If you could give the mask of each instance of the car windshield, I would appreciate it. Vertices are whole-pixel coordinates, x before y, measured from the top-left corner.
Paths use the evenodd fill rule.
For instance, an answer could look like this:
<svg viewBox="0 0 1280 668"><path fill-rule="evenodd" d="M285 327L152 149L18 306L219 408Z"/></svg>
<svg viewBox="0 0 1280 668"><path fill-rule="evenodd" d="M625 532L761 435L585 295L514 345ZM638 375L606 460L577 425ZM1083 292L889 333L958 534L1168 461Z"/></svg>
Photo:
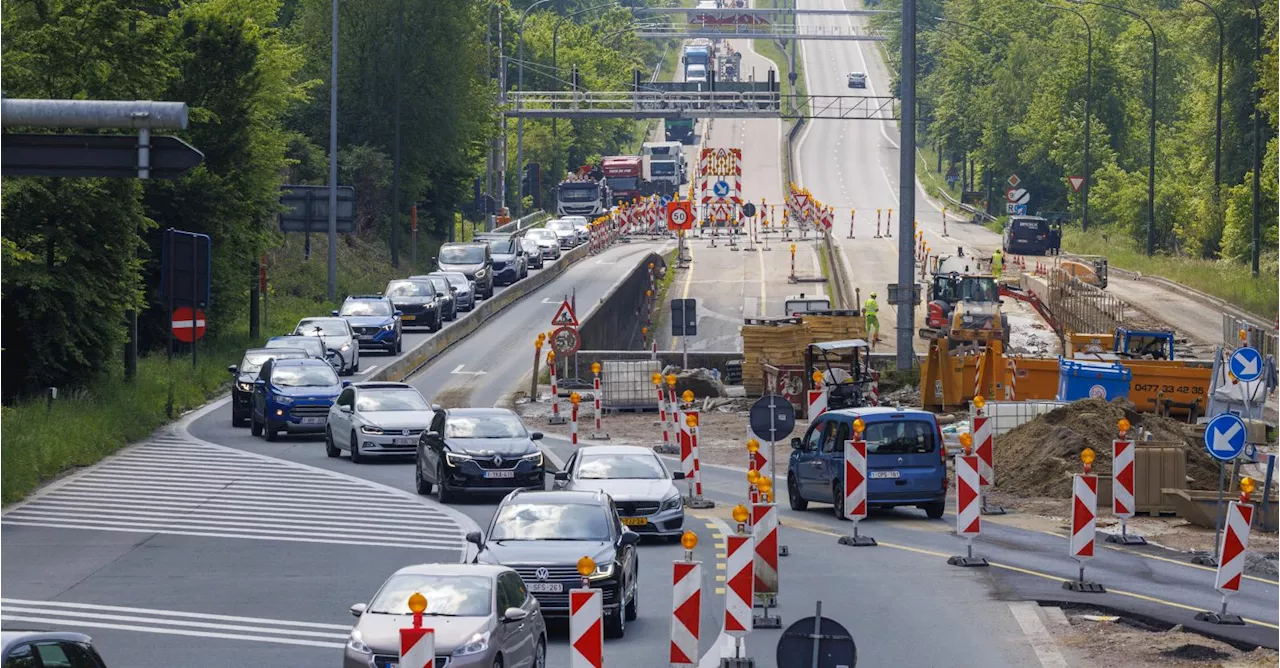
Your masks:
<svg viewBox="0 0 1280 668"><path fill-rule="evenodd" d="M442 293L449 293L451 287L449 279L443 276L428 276L427 280L429 280L434 286L436 290Z"/></svg>
<svg viewBox="0 0 1280 668"><path fill-rule="evenodd" d="M959 284L959 299L963 301L982 302L995 302L998 298L998 291L993 278L965 277Z"/></svg>
<svg viewBox="0 0 1280 668"><path fill-rule="evenodd" d="M548 223L547 227L552 230L569 231L573 231L573 224L567 221L561 220L558 220Z"/></svg>
<svg viewBox="0 0 1280 668"><path fill-rule="evenodd" d="M345 320L334 318L326 318L324 319L304 319L297 326L295 333L307 336L349 336L348 324Z"/></svg>
<svg viewBox="0 0 1280 668"><path fill-rule="evenodd" d="M676 174L676 166L675 162L651 162L651 173L654 175L663 175L668 176Z"/></svg>
<svg viewBox="0 0 1280 668"><path fill-rule="evenodd" d="M656 456L645 454L624 455L614 454L599 454L595 455L584 455L578 467L578 479L663 479L668 477L667 472Z"/></svg>
<svg viewBox="0 0 1280 668"><path fill-rule="evenodd" d="M271 381L274 385L288 387L326 387L339 384L338 378L332 368L325 366L308 365L306 366L278 366L271 372Z"/></svg>
<svg viewBox="0 0 1280 668"><path fill-rule="evenodd" d="M585 185L568 186L564 185L560 186L559 199L563 201L579 202L592 201L598 199L598 192L596 184L587 184Z"/></svg>
<svg viewBox="0 0 1280 668"><path fill-rule="evenodd" d="M256 352L254 353L246 353L238 367L239 373L257 373L268 359L293 359L303 357L303 355L291 352L279 353Z"/></svg>
<svg viewBox="0 0 1280 668"><path fill-rule="evenodd" d="M480 264L484 262L485 256L484 249L480 247L472 246L466 247L446 247L441 249L439 255L439 262L442 264Z"/></svg>
<svg viewBox="0 0 1280 668"><path fill-rule="evenodd" d="M409 597L416 592L421 593L427 600L426 615L450 616L488 616L492 613L493 581L488 577L476 576L410 574L399 574L393 576L385 583L366 610L371 613L404 615L411 614L408 604Z"/></svg>
<svg viewBox="0 0 1280 668"><path fill-rule="evenodd" d="M355 407L358 412L396 411L425 411L431 409L418 391L410 388L403 389L373 389L361 391L357 398Z"/></svg>
<svg viewBox="0 0 1280 668"><path fill-rule="evenodd" d="M617 190L630 191L638 188L639 180L637 177L631 176L629 177L609 177L608 182L611 188Z"/></svg>
<svg viewBox="0 0 1280 668"><path fill-rule="evenodd" d="M555 241L555 233L549 230L532 230L527 233L528 237L535 240L540 240Z"/></svg>
<svg viewBox="0 0 1280 668"><path fill-rule="evenodd" d="M434 294L430 281L396 281L388 284L386 294L389 297L428 297Z"/></svg>
<svg viewBox="0 0 1280 668"><path fill-rule="evenodd" d="M359 301L348 301L344 303L340 311L340 315L345 316L388 316L392 315L393 309L390 303L380 300L361 300Z"/></svg>
<svg viewBox="0 0 1280 668"><path fill-rule="evenodd" d="M517 248L514 240L509 239L507 240L494 241L490 243L493 254L516 254Z"/></svg>
<svg viewBox="0 0 1280 668"><path fill-rule="evenodd" d="M460 438L516 438L526 436L527 432L524 426L518 418L512 415L495 414L480 416L450 416L446 422L445 437Z"/></svg>
<svg viewBox="0 0 1280 668"><path fill-rule="evenodd" d="M868 454L917 454L934 452L936 431L932 423L918 420L909 421L901 420L868 423L865 433Z"/></svg>
<svg viewBox="0 0 1280 668"><path fill-rule="evenodd" d="M467 287L469 284L469 280L464 274L458 273L448 273L442 275L447 279L450 284L461 287Z"/></svg>
<svg viewBox="0 0 1280 668"><path fill-rule="evenodd" d="M490 536L491 540L573 540L608 541L610 536L608 515L601 505L575 504L512 503L502 507L495 520Z"/></svg>
<svg viewBox="0 0 1280 668"><path fill-rule="evenodd" d="M323 357L325 352L323 346L320 341L314 338L294 335L286 337L274 338L266 342L265 347L270 349L275 348L295 348L304 350L313 357Z"/></svg>

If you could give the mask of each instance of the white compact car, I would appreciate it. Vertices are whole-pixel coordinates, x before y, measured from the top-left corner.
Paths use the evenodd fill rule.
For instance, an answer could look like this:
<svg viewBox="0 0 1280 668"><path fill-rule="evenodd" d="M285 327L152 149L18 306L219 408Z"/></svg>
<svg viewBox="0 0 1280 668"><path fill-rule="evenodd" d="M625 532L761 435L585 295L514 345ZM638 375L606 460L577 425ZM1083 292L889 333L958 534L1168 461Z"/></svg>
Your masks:
<svg viewBox="0 0 1280 668"><path fill-rule="evenodd" d="M405 383L387 382L366 382L352 384L342 390L330 409L325 434L326 455L337 458L343 450L350 451L352 463L359 463L366 457L415 455L420 436L427 429L439 406L429 404L417 389Z"/></svg>

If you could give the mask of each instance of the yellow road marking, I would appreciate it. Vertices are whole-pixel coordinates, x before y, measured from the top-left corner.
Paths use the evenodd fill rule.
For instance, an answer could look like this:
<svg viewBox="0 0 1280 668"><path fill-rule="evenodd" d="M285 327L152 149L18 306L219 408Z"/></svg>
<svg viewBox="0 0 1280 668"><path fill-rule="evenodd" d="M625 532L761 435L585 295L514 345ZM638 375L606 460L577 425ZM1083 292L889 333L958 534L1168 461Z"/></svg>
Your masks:
<svg viewBox="0 0 1280 668"><path fill-rule="evenodd" d="M716 570L727 570L726 565L726 564L722 562L718 562L716 565Z"/></svg>
<svg viewBox="0 0 1280 668"><path fill-rule="evenodd" d="M723 587L717 587L714 592L718 595L725 595L725 588Z"/></svg>
<svg viewBox="0 0 1280 668"><path fill-rule="evenodd" d="M717 582L725 582L726 580L726 576L722 575L716 575L715 577Z"/></svg>
<svg viewBox="0 0 1280 668"><path fill-rule="evenodd" d="M715 543L713 547L719 551L722 551L728 548L726 543Z"/></svg>

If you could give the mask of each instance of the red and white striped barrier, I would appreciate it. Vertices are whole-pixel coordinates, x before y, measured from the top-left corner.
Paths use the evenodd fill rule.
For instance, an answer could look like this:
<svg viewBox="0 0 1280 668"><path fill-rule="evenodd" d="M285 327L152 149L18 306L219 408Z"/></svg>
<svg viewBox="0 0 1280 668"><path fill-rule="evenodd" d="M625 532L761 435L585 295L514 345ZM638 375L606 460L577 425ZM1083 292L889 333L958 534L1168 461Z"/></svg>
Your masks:
<svg viewBox="0 0 1280 668"><path fill-rule="evenodd" d="M972 544L972 538L981 534L980 489L980 458L975 455L961 455L956 457L955 465L956 475L956 533Z"/></svg>
<svg viewBox="0 0 1280 668"><path fill-rule="evenodd" d="M680 449L681 467L686 479L690 481L692 496L692 488L695 472L694 431L684 418L685 413L676 411L678 435Z"/></svg>
<svg viewBox="0 0 1280 668"><path fill-rule="evenodd" d="M727 569L724 627L724 632L737 638L744 638L753 629L754 569L754 546L752 537L748 535L730 535L726 537L727 547Z"/></svg>
<svg viewBox="0 0 1280 668"><path fill-rule="evenodd" d="M754 545L754 594L775 597L779 590L779 572L778 561L779 555L778 520L775 503L753 503L750 507L751 528Z"/></svg>
<svg viewBox="0 0 1280 668"><path fill-rule="evenodd" d="M1093 558L1094 554L1096 528L1097 476L1092 474L1075 474L1073 478L1073 491L1070 545L1070 556L1082 564L1086 561Z"/></svg>
<svg viewBox="0 0 1280 668"><path fill-rule="evenodd" d="M1122 522L1135 515L1135 447L1132 441L1118 439L1113 441L1113 462L1112 466L1113 474L1112 511L1115 516L1121 518Z"/></svg>
<svg viewBox="0 0 1280 668"><path fill-rule="evenodd" d="M824 384L821 390L808 390L808 408L807 417L811 422L828 410L828 391Z"/></svg>
<svg viewBox="0 0 1280 668"><path fill-rule="evenodd" d="M665 450L671 443L669 429L668 408L666 398L666 393L660 383L657 386L658 399L658 403L660 414L660 420L662 427L662 441ZM656 351L656 341L654 345Z"/></svg>
<svg viewBox="0 0 1280 668"><path fill-rule="evenodd" d="M570 590L570 604L569 637L571 648L571 668L603 668L603 658L602 591L594 588L579 588Z"/></svg>
<svg viewBox="0 0 1280 668"><path fill-rule="evenodd" d="M549 370L550 377L552 406L552 414L549 420L549 424L563 424L563 419L560 413L560 403L558 391L556 365L554 352L549 352L547 361Z"/></svg>
<svg viewBox="0 0 1280 668"><path fill-rule="evenodd" d="M974 453L978 459L978 467L980 490L983 494L994 483L993 444L992 426L989 417L978 415L972 418L973 441Z"/></svg>
<svg viewBox="0 0 1280 668"><path fill-rule="evenodd" d="M602 428L602 394L600 377L599 372L600 367L598 363L593 363L593 405L595 424L595 428L591 438L607 440L609 438Z"/></svg>
<svg viewBox="0 0 1280 668"><path fill-rule="evenodd" d="M872 368L871 372L870 403L871 406L880 406L880 401L879 383L880 379L880 371Z"/></svg>
<svg viewBox="0 0 1280 668"><path fill-rule="evenodd" d="M860 535L860 522L868 517L867 466L867 445L860 431L854 431L855 440L844 441L843 488L843 517L853 522L853 533L839 538L838 543L842 545L855 546L874 546L878 544L872 537ZM855 421L855 425L859 425L861 421Z"/></svg>
<svg viewBox="0 0 1280 668"><path fill-rule="evenodd" d="M1007 380L1005 387L1005 401L1016 401L1017 367L1015 358L1006 360L1007 370L1006 376Z"/></svg>
<svg viewBox="0 0 1280 668"><path fill-rule="evenodd" d="M401 628L400 633L400 652L398 665L402 668L435 668L434 630L426 628Z"/></svg>
<svg viewBox="0 0 1280 668"><path fill-rule="evenodd" d="M1245 562L1245 554L1250 536L1254 505L1237 501L1231 501L1226 516L1224 537L1220 544L1218 558L1218 567L1215 579L1215 587L1225 597L1239 593Z"/></svg>
<svg viewBox="0 0 1280 668"><path fill-rule="evenodd" d="M669 654L670 665L680 667L698 666L700 655L699 648L702 580L701 575L701 562L675 561L673 567L673 612L671 624L671 638Z"/></svg>
<svg viewBox="0 0 1280 668"><path fill-rule="evenodd" d="M766 439L760 438L748 427L748 441L755 440L759 445L757 451L753 453L748 450L747 470L754 469L764 476L771 475L772 471Z"/></svg>
<svg viewBox="0 0 1280 668"><path fill-rule="evenodd" d="M578 444L578 419L579 401L574 401L571 397L571 411L570 428L571 444L576 447ZM576 392L574 396L576 397Z"/></svg>

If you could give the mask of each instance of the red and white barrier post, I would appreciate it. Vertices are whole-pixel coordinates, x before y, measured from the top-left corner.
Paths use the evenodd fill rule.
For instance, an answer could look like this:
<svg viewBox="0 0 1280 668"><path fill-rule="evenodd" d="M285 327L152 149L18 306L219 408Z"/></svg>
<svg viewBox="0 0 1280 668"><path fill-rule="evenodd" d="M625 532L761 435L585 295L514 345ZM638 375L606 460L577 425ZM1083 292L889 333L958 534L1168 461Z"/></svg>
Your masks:
<svg viewBox="0 0 1280 668"><path fill-rule="evenodd" d="M777 596L780 589L778 560L779 556L778 519L776 508L772 496L773 486L770 478L762 476L757 483L762 503L753 503L750 508L752 536L754 545L754 596L758 606L762 608L762 615L753 616L753 626L759 628L782 628L782 620L778 614L770 615L770 608L777 608Z"/></svg>
<svg viewBox="0 0 1280 668"><path fill-rule="evenodd" d="M981 533L982 522L981 518L980 497L981 486L979 469L980 465L979 457L973 453L973 435L965 433L959 437L964 452L955 458L956 486L956 534L966 539L966 554L953 556L948 559L948 564L965 567L985 567L989 565L986 559L973 556L973 539Z"/></svg>
<svg viewBox="0 0 1280 668"><path fill-rule="evenodd" d="M971 423L974 452L978 459L980 505L980 509L983 514L994 515L1005 514L1005 509L994 506L989 506L987 497L989 490L994 484L995 479L993 449L993 434L992 425L989 417L984 415L985 398L979 395L974 397L973 402L975 409L975 413Z"/></svg>
<svg viewBox="0 0 1280 668"><path fill-rule="evenodd" d="M591 368L593 375L593 392L594 394L593 405L595 421L595 429L590 438L594 440L609 440L609 436L602 428L602 395L600 375L601 366L599 362L593 362Z"/></svg>
<svg viewBox="0 0 1280 668"><path fill-rule="evenodd" d="M808 391L808 407L807 418L811 422L828 410L828 389L823 380L823 373L819 370L815 370L812 375L812 379L814 388Z"/></svg>
<svg viewBox="0 0 1280 668"><path fill-rule="evenodd" d="M1127 533L1127 519L1135 516L1135 446L1133 440L1126 440L1126 435L1131 425L1126 418L1118 421L1119 439L1113 440L1112 449L1112 510L1114 515L1120 519L1121 534L1106 534L1106 542L1128 545L1144 545L1148 543L1143 536Z"/></svg>
<svg viewBox="0 0 1280 668"><path fill-rule="evenodd" d="M566 419L560 414L560 402L558 392L556 365L556 355L554 350L547 352L547 362L550 376L552 407L552 414L549 420L549 424L555 425L564 424Z"/></svg>
<svg viewBox="0 0 1280 668"><path fill-rule="evenodd" d="M1224 529L1225 535L1219 546L1217 571L1215 579L1215 587L1222 595L1222 603L1220 612L1200 612L1194 617L1198 620L1216 624L1233 625L1241 625L1245 623L1241 617L1227 613L1228 597L1239 593L1245 562L1245 553L1248 546L1255 506L1250 503L1250 497L1256 483L1249 477L1243 477L1240 482L1241 495L1238 501L1233 501L1228 504Z"/></svg>
<svg viewBox="0 0 1280 668"><path fill-rule="evenodd" d="M854 226L855 222L856 210L851 208L850 223L849 234L848 239L855 239L854 232Z"/></svg>
<svg viewBox="0 0 1280 668"><path fill-rule="evenodd" d="M673 613L671 623L671 638L669 654L669 662L672 667L690 668L698 665L700 657L699 649L702 587L701 562L693 560L693 550L697 544L697 535L691 531L685 531L681 537L681 543L685 550L684 560L673 562Z"/></svg>
<svg viewBox="0 0 1280 668"><path fill-rule="evenodd" d="M679 411L675 393L675 386L677 379L675 374L668 374L664 379L667 385L667 407L666 414L669 421L672 438L676 441L676 445L679 445L679 434L681 430L681 424ZM692 470L690 467L686 472L687 478L692 482Z"/></svg>
<svg viewBox="0 0 1280 668"><path fill-rule="evenodd" d="M662 445L660 451L666 452L670 452L673 447L671 437L669 430L668 409L666 398L666 392L663 386L663 376L656 372L652 374L651 379L655 386L658 398L658 403L662 434Z"/></svg>
<svg viewBox="0 0 1280 668"><path fill-rule="evenodd" d="M427 606L427 599L420 592L415 592L409 597L408 606L413 614L413 627L400 629L400 650L398 666L405 668L435 668L434 630L422 626L422 618Z"/></svg>
<svg viewBox="0 0 1280 668"><path fill-rule="evenodd" d="M1084 473L1073 475L1073 491L1071 525L1071 533L1069 542L1070 556L1079 563L1079 576L1077 580L1070 580L1063 583L1064 589L1080 592L1105 593L1105 589L1100 583L1085 581L1085 563L1094 557L1095 549L1097 504L1097 476L1092 473L1092 464L1095 459L1095 452L1087 447L1080 455Z"/></svg>
<svg viewBox="0 0 1280 668"><path fill-rule="evenodd" d="M695 410L684 410L681 435L682 464L685 459L686 445L691 463L685 465L686 476L691 478L691 493L686 505L691 508L698 509L714 508L714 502L703 498L703 492L698 441L699 412ZM685 391L686 403L692 403L692 392Z"/></svg>
<svg viewBox="0 0 1280 668"><path fill-rule="evenodd" d="M947 228L947 211L946 207L943 207L942 212L942 236L945 237L949 236Z"/></svg>
<svg viewBox="0 0 1280 668"><path fill-rule="evenodd" d="M837 542L842 545L855 546L877 546L876 540L869 536L859 535L859 523L868 516L867 495L867 446L862 436L866 423L859 417L853 421L853 439L844 443L843 498L842 517L853 522L853 534L840 537Z"/></svg>
<svg viewBox="0 0 1280 668"><path fill-rule="evenodd" d="M570 429L571 443L575 448L578 444L578 424L579 406L581 399L580 393L574 392L570 394L571 412Z"/></svg>
<svg viewBox="0 0 1280 668"><path fill-rule="evenodd" d="M881 238L881 216L882 210L877 208L876 213L877 213L876 220L876 232L873 238Z"/></svg>
<svg viewBox="0 0 1280 668"><path fill-rule="evenodd" d="M754 570L754 542L752 536L746 532L745 524L750 515L746 505L738 504L733 510L732 515L737 525L737 533L726 537L727 548L726 559L726 580L724 610L724 632L734 638L736 658L745 658L745 637L753 630Z"/></svg>
<svg viewBox="0 0 1280 668"><path fill-rule="evenodd" d="M892 218L893 208L887 209L887 214L885 230L885 237L892 238Z"/></svg>
<svg viewBox="0 0 1280 668"><path fill-rule="evenodd" d="M570 590L569 640L571 649L570 668L603 668L603 615L602 593L600 589L590 587L588 577L596 568L595 560L584 556L577 563L577 569L582 578L582 587Z"/></svg>

